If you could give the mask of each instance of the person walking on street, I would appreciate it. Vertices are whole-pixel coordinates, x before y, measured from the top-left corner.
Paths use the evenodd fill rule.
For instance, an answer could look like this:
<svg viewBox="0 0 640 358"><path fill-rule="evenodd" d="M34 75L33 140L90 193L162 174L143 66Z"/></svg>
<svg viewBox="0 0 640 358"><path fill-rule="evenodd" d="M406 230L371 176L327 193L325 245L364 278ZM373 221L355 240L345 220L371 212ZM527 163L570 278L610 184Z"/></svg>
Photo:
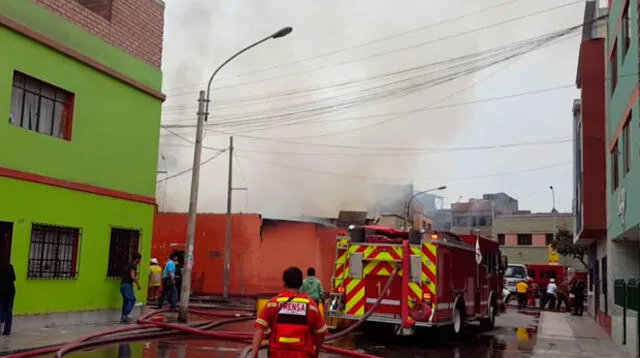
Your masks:
<svg viewBox="0 0 640 358"><path fill-rule="evenodd" d="M527 304L527 295L529 288L529 287L525 279L520 280L516 285L516 289L518 304L518 309L522 309L526 308Z"/></svg>
<svg viewBox="0 0 640 358"><path fill-rule="evenodd" d="M162 284L162 269L159 264L157 258L152 258L151 261L149 273L149 284L148 297L150 301L156 301L159 297Z"/></svg>
<svg viewBox="0 0 640 358"><path fill-rule="evenodd" d="M547 302L550 310L554 310L555 309L556 299L556 294L557 286L555 282L555 279L551 278L547 286L546 294L545 298L545 305L542 306L542 309L544 309Z"/></svg>
<svg viewBox="0 0 640 358"><path fill-rule="evenodd" d="M267 302L256 321L255 326L256 327L252 342L251 358L257 358L259 353L261 343L266 331L269 340L268 354L269 358L305 358L318 357L319 351L328 332L328 327L319 311L317 304L307 295L298 291L303 284L303 273L298 267L291 267L283 271L284 291Z"/></svg>
<svg viewBox="0 0 640 358"><path fill-rule="evenodd" d="M130 315L136 303L136 298L133 286L136 286L137 290L141 290L137 275L138 266L141 260L141 255L137 252L133 257L131 262L127 264L126 268L123 273L121 281L120 290L123 300L123 304L121 318L121 323L127 323L131 321Z"/></svg>
<svg viewBox="0 0 640 358"><path fill-rule="evenodd" d="M585 285L583 280L579 280L572 290L574 295L574 301L573 314L575 315L582 316L584 308L585 290Z"/></svg>
<svg viewBox="0 0 640 358"><path fill-rule="evenodd" d="M176 253L172 253L169 258L164 268L162 277L163 281L162 295L160 297L158 301L157 309L161 309L164 305L166 299L170 304L170 309L175 310L177 306L177 294L175 272L176 274L176 263L178 256Z"/></svg>
<svg viewBox="0 0 640 358"><path fill-rule="evenodd" d="M556 296L557 304L555 308L556 311L560 313L562 305L564 302L564 304L568 313L569 309L569 294L570 290L569 287L569 283L565 281L565 282L561 283L557 289L556 292Z"/></svg>
<svg viewBox="0 0 640 358"><path fill-rule="evenodd" d="M12 325L13 307L16 293L15 286L16 275L13 267L7 258L3 258L0 262L0 321L3 325L2 335L9 336L11 335Z"/></svg>
<svg viewBox="0 0 640 358"><path fill-rule="evenodd" d="M303 282L300 292L305 293L310 297L318 304L324 300L324 290L321 282L316 276L315 268L311 267L307 269L307 278Z"/></svg>

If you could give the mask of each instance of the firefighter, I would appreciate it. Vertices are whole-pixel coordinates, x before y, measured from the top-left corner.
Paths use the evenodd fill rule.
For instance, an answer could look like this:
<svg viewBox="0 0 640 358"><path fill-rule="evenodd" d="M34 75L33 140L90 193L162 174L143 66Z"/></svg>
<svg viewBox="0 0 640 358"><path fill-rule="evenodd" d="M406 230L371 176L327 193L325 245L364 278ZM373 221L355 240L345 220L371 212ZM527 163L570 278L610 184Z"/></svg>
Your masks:
<svg viewBox="0 0 640 358"><path fill-rule="evenodd" d="M516 284L516 289L518 304L518 309L522 309L526 308L527 304L527 295L529 288L528 284L526 280L527 279L522 279L521 281Z"/></svg>
<svg viewBox="0 0 640 358"><path fill-rule="evenodd" d="M267 331L269 346L269 358L305 358L318 357L320 348L328 331L328 328L319 312L318 306L308 295L298 292L303 283L303 273L298 267L291 267L283 271L284 291L268 301L256 321L255 325L256 329L253 337L251 357L257 358L262 340Z"/></svg>

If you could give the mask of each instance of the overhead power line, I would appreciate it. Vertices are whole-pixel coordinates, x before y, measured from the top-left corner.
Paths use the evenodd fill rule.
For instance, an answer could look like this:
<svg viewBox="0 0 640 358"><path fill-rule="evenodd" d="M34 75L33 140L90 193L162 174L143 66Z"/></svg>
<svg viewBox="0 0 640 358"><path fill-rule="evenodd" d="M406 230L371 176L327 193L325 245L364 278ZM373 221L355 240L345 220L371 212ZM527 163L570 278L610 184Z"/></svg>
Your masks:
<svg viewBox="0 0 640 358"><path fill-rule="evenodd" d="M225 80L232 79L269 71L279 68L286 67L330 56L347 51L364 47L374 44L382 42L425 30L476 15L516 3L523 0L511 0L505 2L479 9L479 10L451 17L413 29L401 32L396 34L349 46L301 59L279 64L269 67L247 72L232 76L222 78L219 80ZM202 84L194 84L185 86L170 88L166 90L166 92L176 89L188 88L201 85Z"/></svg>
<svg viewBox="0 0 640 358"><path fill-rule="evenodd" d="M302 172L332 176L343 177L358 179L378 181L382 180L417 181L451 181L472 180L485 178L498 177L521 174L549 169L563 166L572 163L571 161L562 162L549 165L521 170L490 174L458 177L444 177L422 178L390 177L375 177L355 175L343 173L323 171L276 163L260 160L242 155L239 155L241 158L258 163L270 166L283 168L292 170Z"/></svg>
<svg viewBox="0 0 640 358"><path fill-rule="evenodd" d="M255 153L275 155L308 156L383 156L406 155L431 154L457 152L503 149L521 147L560 144L573 142L572 138L558 138L554 139L548 139L525 142L512 143L506 144L481 146L461 147L422 148L418 149L402 149L395 151L381 151L349 153L341 152L310 152L288 151L273 151L251 150L237 150L241 153Z"/></svg>
<svg viewBox="0 0 640 358"><path fill-rule="evenodd" d="M514 59L566 34L566 32L553 33L531 41L522 43L525 47L512 53L506 53L498 58L483 64L472 63L470 67L461 69L451 73L442 70L431 72L438 77L426 81L420 78L408 79L403 79L389 83L383 86L378 85L368 89L356 89L352 98L344 94L339 94L334 97L318 100L319 106L312 107L314 101L306 103L290 105L279 109L286 111L278 113L276 108L273 115L267 114L263 110L254 113L263 115L251 118L252 113L236 115L237 120L216 121L214 125L218 128L225 126L254 126L254 130L269 128L299 124L313 121L316 117L322 117L335 112L350 108L361 106L367 103L383 100L388 100L417 93L423 90L487 68L496 64ZM166 128L183 128L193 126L182 124L165 124ZM392 89L386 89L390 85Z"/></svg>
<svg viewBox="0 0 640 358"><path fill-rule="evenodd" d="M292 76L340 66L359 61L380 57L405 51L412 49L422 47L434 43L447 40L472 33L503 25L520 20L554 11L577 4L583 4L585 0L578 0L522 15L501 21L478 27L468 30L426 41L391 50L376 53L362 57L358 57L336 63L283 74L265 78L223 86L217 86L216 90L239 87L252 84L265 82L280 78ZM195 84L190 87L200 86L202 84ZM170 91L170 88L165 91Z"/></svg>
<svg viewBox="0 0 640 358"><path fill-rule="evenodd" d="M193 167L186 169L176 173L168 176L157 181L157 183L161 183L175 178L191 172L192 170L193 172ZM219 151L214 155L202 161L201 160L200 166L202 166L210 162L215 159L223 153L227 151L227 149L226 149Z"/></svg>

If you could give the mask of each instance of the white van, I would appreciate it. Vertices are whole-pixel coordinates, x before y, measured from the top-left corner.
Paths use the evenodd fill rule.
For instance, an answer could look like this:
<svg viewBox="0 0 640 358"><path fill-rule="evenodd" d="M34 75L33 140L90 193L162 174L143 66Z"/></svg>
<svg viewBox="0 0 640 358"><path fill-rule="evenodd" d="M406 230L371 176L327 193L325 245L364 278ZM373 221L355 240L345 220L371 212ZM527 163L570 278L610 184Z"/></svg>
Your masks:
<svg viewBox="0 0 640 358"><path fill-rule="evenodd" d="M523 279L528 280L528 275L526 266L523 264L508 264L503 276L504 280L504 287L507 292L508 290L510 294L515 294L516 290L516 284Z"/></svg>

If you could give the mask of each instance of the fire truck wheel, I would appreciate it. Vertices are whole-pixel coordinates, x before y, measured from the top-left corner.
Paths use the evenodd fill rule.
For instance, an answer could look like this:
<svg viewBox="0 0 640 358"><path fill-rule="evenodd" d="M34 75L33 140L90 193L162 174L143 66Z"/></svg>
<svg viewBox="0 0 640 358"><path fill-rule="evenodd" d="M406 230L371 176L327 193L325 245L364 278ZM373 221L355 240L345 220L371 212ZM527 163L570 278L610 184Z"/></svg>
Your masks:
<svg viewBox="0 0 640 358"><path fill-rule="evenodd" d="M494 328L495 324L495 319L497 310L496 303L494 302L493 301L489 307L488 317L480 321L481 327L484 330L490 330Z"/></svg>
<svg viewBox="0 0 640 358"><path fill-rule="evenodd" d="M452 328L453 334L457 336L460 335L464 326L465 321L464 314L465 312L462 305L458 304L455 309L453 313L453 323Z"/></svg>

